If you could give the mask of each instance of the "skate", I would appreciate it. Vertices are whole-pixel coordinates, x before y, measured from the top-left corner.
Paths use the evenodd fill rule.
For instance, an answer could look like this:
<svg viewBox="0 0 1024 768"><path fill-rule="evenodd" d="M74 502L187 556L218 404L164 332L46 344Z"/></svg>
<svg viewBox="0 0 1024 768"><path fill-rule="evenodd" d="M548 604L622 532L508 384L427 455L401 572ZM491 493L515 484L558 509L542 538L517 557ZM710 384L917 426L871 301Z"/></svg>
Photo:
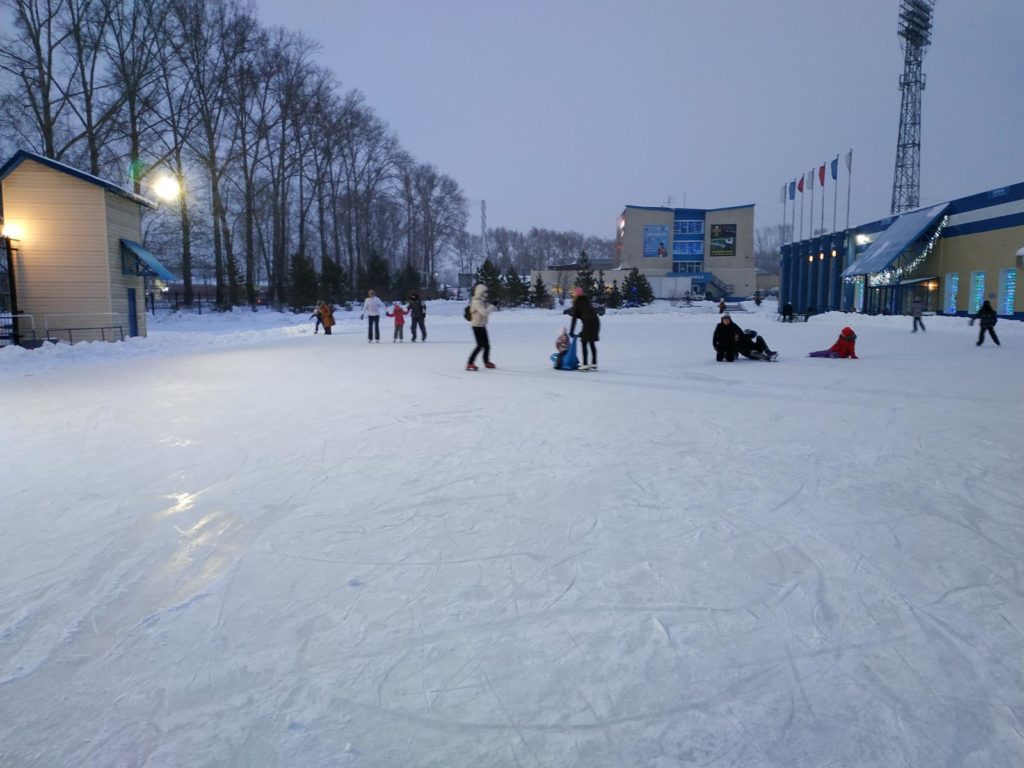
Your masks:
<svg viewBox="0 0 1024 768"><path fill-rule="evenodd" d="M468 363L466 366L466 370L469 371L475 371L479 370L477 365L476 367L476 365L472 363Z"/></svg>
<svg viewBox="0 0 1024 768"><path fill-rule="evenodd" d="M485 368L490 369L495 369L496 365L493 363L489 362L485 362Z"/></svg>

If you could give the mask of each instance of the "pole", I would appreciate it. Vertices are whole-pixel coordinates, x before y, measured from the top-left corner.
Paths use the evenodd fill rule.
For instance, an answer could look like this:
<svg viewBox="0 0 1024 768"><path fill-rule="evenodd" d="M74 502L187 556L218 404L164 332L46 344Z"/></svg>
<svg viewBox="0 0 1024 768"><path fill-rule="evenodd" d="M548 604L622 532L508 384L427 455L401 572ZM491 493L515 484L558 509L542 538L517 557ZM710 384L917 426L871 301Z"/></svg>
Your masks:
<svg viewBox="0 0 1024 768"><path fill-rule="evenodd" d="M825 199L825 165L822 165L819 169L818 175L821 183L822 191L821 219L820 231L823 235L824 231Z"/></svg>
<svg viewBox="0 0 1024 768"><path fill-rule="evenodd" d="M813 237L813 223L814 201L814 194L813 190L814 186L814 178L815 174L813 168L809 175L810 177L810 186L811 196L809 220L809 239Z"/></svg>
<svg viewBox="0 0 1024 768"><path fill-rule="evenodd" d="M834 195L833 218L833 235L836 230L836 218L837 196L838 186L836 177L834 180ZM835 167L838 174L838 164L839 158L838 154L835 160Z"/></svg>
<svg viewBox="0 0 1024 768"><path fill-rule="evenodd" d="M795 226L796 222L795 209L795 194L794 196L794 203L791 207L791 243L797 242L796 237ZM794 181L794 192L795 190L795 179Z"/></svg>
<svg viewBox="0 0 1024 768"><path fill-rule="evenodd" d="M850 212L850 194L852 183L852 155L853 151L851 147L846 158L846 162L848 170L848 193L847 206L846 225L846 229L849 230Z"/></svg>
<svg viewBox="0 0 1024 768"><path fill-rule="evenodd" d="M805 196L803 190L800 190L801 202L800 229L800 233L799 240L802 241L803 239L803 231L804 209L804 204ZM803 174L801 177L801 186L803 185L804 179Z"/></svg>

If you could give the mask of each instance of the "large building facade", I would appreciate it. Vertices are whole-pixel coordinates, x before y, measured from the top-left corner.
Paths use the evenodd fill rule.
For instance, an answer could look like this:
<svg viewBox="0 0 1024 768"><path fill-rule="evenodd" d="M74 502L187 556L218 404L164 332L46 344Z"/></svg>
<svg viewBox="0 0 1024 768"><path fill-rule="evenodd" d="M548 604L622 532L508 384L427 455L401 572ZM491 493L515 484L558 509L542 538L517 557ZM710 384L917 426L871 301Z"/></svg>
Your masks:
<svg viewBox="0 0 1024 768"><path fill-rule="evenodd" d="M929 311L952 315L974 314L985 300L989 300L1000 316L1024 319L1024 305L1016 289L1024 263L1024 182L893 216L852 229L782 246L780 301L791 303L797 312L837 310L879 314L905 314L915 299L922 299Z"/></svg>
<svg viewBox="0 0 1024 768"><path fill-rule="evenodd" d="M699 296L705 294L714 298L751 296L756 289L754 250L754 205L712 209L649 207L627 205L619 218L616 239L616 248L621 270L639 269L651 283L657 298L680 298L687 292Z"/></svg>

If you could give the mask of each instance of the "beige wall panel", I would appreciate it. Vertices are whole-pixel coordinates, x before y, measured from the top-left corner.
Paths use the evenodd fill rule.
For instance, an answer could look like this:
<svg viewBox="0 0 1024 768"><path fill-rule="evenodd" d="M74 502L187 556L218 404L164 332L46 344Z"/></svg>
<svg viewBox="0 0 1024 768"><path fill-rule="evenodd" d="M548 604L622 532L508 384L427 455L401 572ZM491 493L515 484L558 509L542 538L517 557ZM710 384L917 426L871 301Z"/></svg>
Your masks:
<svg viewBox="0 0 1024 768"><path fill-rule="evenodd" d="M138 333L142 336L146 335L146 319L144 293L144 281L142 277L123 274L121 250L121 239L141 242L141 210L138 204L119 196L106 192L107 230L110 265L111 303L112 311L120 313L124 317L125 335L128 336L130 326L127 319L129 309L127 293L129 289L134 290L136 300L135 319L138 325Z"/></svg>
<svg viewBox="0 0 1024 768"><path fill-rule="evenodd" d="M940 239L936 249L939 253L938 266L931 272L939 275L941 296L945 295L945 278L948 273L959 273L959 285L956 309L964 313L969 310L971 272L985 271L985 294L998 292L1000 270L1016 267L1016 252L1024 246L1024 227L1013 227L987 232ZM1018 285L1014 305L1014 312L1024 312L1024 297L1022 293L1024 277L1024 270L1018 270Z"/></svg>
<svg viewBox="0 0 1024 768"><path fill-rule="evenodd" d="M659 269L664 273L672 270L671 246L673 215L671 211L651 211L635 208L627 208L624 213L626 224L619 256L622 267L628 268L637 267L643 269ZM665 258L643 257L644 226L668 226L668 238L665 244L668 254Z"/></svg>

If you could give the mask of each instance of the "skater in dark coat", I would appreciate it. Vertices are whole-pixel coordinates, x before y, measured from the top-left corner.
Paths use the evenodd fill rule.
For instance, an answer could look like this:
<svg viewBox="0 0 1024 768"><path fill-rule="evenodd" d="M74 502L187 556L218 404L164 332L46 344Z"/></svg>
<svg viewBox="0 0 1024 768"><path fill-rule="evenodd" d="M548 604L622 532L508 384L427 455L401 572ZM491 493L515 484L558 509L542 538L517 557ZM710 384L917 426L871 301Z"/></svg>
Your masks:
<svg viewBox="0 0 1024 768"><path fill-rule="evenodd" d="M417 328L420 329L422 341L426 341L427 337L425 326L426 305L418 293L412 292L409 298L408 304L411 315L411 333L413 342L417 341Z"/></svg>
<svg viewBox="0 0 1024 768"><path fill-rule="evenodd" d="M838 339L834 345L828 349L809 353L809 357L840 358L858 359L856 353L855 345L857 337L852 328L844 326Z"/></svg>
<svg viewBox="0 0 1024 768"><path fill-rule="evenodd" d="M979 336L976 345L981 346L984 340L985 333L987 330L992 340L997 346L1001 345L997 335L994 330L997 320L997 314L990 302L986 300L975 316L971 320L970 324L973 325L974 320L978 320L980 324Z"/></svg>
<svg viewBox="0 0 1024 768"><path fill-rule="evenodd" d="M782 305L781 318L783 322L793 322L794 318L794 308L791 302L786 302Z"/></svg>
<svg viewBox="0 0 1024 768"><path fill-rule="evenodd" d="M925 333L926 329L922 319L925 306L923 301L919 298L915 298L911 305L911 315L913 319L913 327L912 332L917 332L919 325L921 331Z"/></svg>
<svg viewBox="0 0 1024 768"><path fill-rule="evenodd" d="M770 349L765 339L752 329L742 330L738 345L738 352L748 358L753 359L771 361L778 357L778 353Z"/></svg>
<svg viewBox="0 0 1024 768"><path fill-rule="evenodd" d="M581 289L577 287L572 309L572 319L569 332L572 337L578 319L581 324L581 330L579 336L582 348L582 362L577 369L582 371L597 370L598 366L596 343L599 339L600 319L589 298ZM593 363L589 363L588 352L592 355Z"/></svg>
<svg viewBox="0 0 1024 768"><path fill-rule="evenodd" d="M713 335L713 346L716 351L716 360L720 362L724 361L729 362L734 362L740 349L741 342L740 338L743 334L742 329L733 323L730 314L723 314L720 321L716 326Z"/></svg>

